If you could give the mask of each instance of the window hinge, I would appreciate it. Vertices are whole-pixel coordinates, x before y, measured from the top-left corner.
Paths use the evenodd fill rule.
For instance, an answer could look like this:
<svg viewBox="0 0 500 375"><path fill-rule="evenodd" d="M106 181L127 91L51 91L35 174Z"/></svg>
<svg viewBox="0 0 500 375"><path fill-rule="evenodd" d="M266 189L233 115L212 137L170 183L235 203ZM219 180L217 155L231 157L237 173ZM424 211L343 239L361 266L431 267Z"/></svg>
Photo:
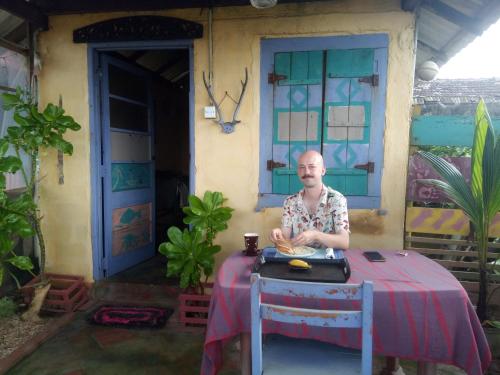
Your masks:
<svg viewBox="0 0 500 375"><path fill-rule="evenodd" d="M280 75L273 72L268 74L268 82L269 84L273 84L281 80L283 80L287 79L287 76L285 75Z"/></svg>
<svg viewBox="0 0 500 375"><path fill-rule="evenodd" d="M287 165L285 164L280 162L276 162L273 160L267 160L267 169L268 171L272 171L273 169L278 168L284 167Z"/></svg>
<svg viewBox="0 0 500 375"><path fill-rule="evenodd" d="M366 170L368 174L369 173L374 173L374 162L367 162L366 164L362 164L354 165L354 168L359 169Z"/></svg>
<svg viewBox="0 0 500 375"><path fill-rule="evenodd" d="M375 74L374 74L370 76L360 77L358 80L358 82L363 83L368 83L372 86L378 86L379 84L379 75Z"/></svg>

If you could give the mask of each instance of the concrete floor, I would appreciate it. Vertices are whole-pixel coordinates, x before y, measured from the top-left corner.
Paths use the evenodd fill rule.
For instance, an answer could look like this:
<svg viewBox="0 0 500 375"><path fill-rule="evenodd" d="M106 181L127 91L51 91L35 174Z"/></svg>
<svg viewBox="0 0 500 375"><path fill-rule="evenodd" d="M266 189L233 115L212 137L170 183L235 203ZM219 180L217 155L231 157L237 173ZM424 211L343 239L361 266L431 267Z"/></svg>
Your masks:
<svg viewBox="0 0 500 375"><path fill-rule="evenodd" d="M124 329L104 327L90 324L87 320L88 311L76 313L75 319L65 326L54 336L43 344L38 349L6 373L10 375L32 374L41 375L69 375L92 374L107 375L148 374L157 375L161 374L190 375L199 374L203 349L204 329L197 327L186 327L178 321L176 310L162 329ZM87 307L89 312L102 302L150 305L177 308L177 291L175 280L165 280L162 259L156 258L124 273L97 284L92 293L93 305ZM236 338L226 346L222 375L236 375L240 373L238 343ZM438 366L438 375L461 375L466 374L453 366ZM416 375L416 363L409 361L402 361L405 375ZM374 358L374 374L379 373L384 363L383 358Z"/></svg>

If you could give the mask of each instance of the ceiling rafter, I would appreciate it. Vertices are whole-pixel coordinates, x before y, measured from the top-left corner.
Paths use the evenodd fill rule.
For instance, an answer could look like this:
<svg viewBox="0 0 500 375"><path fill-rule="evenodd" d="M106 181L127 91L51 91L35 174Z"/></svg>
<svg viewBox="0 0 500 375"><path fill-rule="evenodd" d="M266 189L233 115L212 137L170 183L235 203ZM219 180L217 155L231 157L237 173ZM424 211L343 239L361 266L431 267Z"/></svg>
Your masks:
<svg viewBox="0 0 500 375"><path fill-rule="evenodd" d="M29 49L22 46L16 43L10 41L3 38L0 38L0 47L3 47L24 55L28 56L29 54Z"/></svg>
<svg viewBox="0 0 500 375"><path fill-rule="evenodd" d="M416 11L421 4L422 2L422 0L401 0L401 9L405 11L413 12Z"/></svg>
<svg viewBox="0 0 500 375"><path fill-rule="evenodd" d="M439 16L449 21L471 33L478 36L481 35L484 30L483 29L476 20L464 14L452 7L446 4L439 0L424 0L423 4L426 8L430 8Z"/></svg>
<svg viewBox="0 0 500 375"><path fill-rule="evenodd" d="M27 21L33 25L35 29L48 30L48 17L36 6L31 3L25 1L15 0L0 0L0 9L4 10L11 14L23 19Z"/></svg>
<svg viewBox="0 0 500 375"><path fill-rule="evenodd" d="M445 54L422 41L418 39L418 48L420 48L426 51L427 53L431 54L435 61L442 64L448 61L449 57Z"/></svg>
<svg viewBox="0 0 500 375"><path fill-rule="evenodd" d="M181 64L188 64L189 60L187 57L181 57L180 59L176 58L173 59L160 66L158 69L156 69L155 73L161 75L161 74L177 65Z"/></svg>

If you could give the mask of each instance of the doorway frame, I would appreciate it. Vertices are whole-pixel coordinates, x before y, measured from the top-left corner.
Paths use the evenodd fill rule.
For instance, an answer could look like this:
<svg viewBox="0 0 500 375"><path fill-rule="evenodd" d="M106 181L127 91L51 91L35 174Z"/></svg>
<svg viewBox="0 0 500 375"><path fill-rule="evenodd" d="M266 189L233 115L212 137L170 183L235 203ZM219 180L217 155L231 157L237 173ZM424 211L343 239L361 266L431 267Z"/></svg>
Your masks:
<svg viewBox="0 0 500 375"><path fill-rule="evenodd" d="M194 135L194 97L195 93L194 80L194 51L192 38L184 40L119 42L89 43L87 47L89 107L90 150L91 204L91 229L92 261L93 277L95 282L104 278L104 268L103 218L102 205L103 193L100 179L105 173L100 163L101 131L100 127L101 121L100 105L98 61L100 53L125 49L136 50L187 49L189 56L189 156L189 193L193 195L195 184L195 176L194 172L195 160Z"/></svg>

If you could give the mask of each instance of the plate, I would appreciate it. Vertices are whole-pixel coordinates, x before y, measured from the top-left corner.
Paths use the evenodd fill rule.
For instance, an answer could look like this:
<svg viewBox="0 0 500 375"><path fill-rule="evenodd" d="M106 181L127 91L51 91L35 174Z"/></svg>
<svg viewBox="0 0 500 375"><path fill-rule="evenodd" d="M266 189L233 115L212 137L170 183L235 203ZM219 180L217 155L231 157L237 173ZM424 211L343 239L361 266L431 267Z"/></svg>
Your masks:
<svg viewBox="0 0 500 375"><path fill-rule="evenodd" d="M277 252L282 255L287 257L294 258L302 258L309 257L315 254L317 250L317 249L307 246L296 246L298 247L294 247L294 254L290 254L282 252L277 249Z"/></svg>

